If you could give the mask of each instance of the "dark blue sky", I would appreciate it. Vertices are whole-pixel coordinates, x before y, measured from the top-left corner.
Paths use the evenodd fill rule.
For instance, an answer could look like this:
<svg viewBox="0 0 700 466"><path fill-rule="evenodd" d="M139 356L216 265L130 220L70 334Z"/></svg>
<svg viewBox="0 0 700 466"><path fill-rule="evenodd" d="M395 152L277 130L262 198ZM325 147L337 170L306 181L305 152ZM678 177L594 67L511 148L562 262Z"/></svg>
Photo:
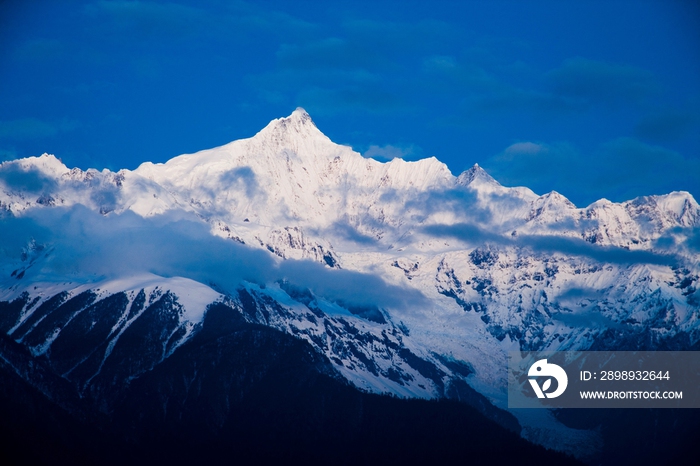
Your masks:
<svg viewBox="0 0 700 466"><path fill-rule="evenodd" d="M268 1L52 1L0 1L0 160L52 152L70 166L131 170L147 159L155 162L253 135L272 119L290 114L298 105L307 109L320 129L335 141L377 158L400 156L410 160L435 155L457 174L477 162L505 185L527 185L540 194L556 189L581 207L603 196L616 202L640 195L687 190L700 199L700 7L698 1L494 1L374 2Z"/></svg>

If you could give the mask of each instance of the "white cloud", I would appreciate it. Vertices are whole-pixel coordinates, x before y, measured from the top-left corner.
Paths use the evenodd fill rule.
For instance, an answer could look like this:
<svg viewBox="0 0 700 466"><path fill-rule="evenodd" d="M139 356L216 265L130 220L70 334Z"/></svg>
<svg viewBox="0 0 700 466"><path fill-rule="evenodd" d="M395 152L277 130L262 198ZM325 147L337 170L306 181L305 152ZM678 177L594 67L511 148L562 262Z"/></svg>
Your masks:
<svg viewBox="0 0 700 466"><path fill-rule="evenodd" d="M400 158L402 159L415 154L416 151L413 145L406 147L401 147L390 145L379 146L375 145L371 145L363 155L365 157L380 160L392 160L395 158Z"/></svg>
<svg viewBox="0 0 700 466"><path fill-rule="evenodd" d="M317 295L331 301L357 305L376 305L387 308L408 308L426 303L421 292L389 284L376 275L345 270L329 269L322 264L307 260L281 260L266 251L211 235L208 224L193 216L178 211L144 219L130 211L117 215L102 216L81 206L69 208L39 209L21 217L0 216L0 276L6 276L23 264L20 258L22 250L31 240L43 245L47 253L27 270L25 276L31 280L44 281L58 280L99 281L106 278L127 277L146 272L165 277L185 277L204 284L216 284L216 289L233 294L244 280L264 286L285 280L296 286L309 289Z"/></svg>
<svg viewBox="0 0 700 466"><path fill-rule="evenodd" d="M505 153L514 155L521 154L537 154L547 149L544 145L530 142L519 142L512 145L505 149Z"/></svg>

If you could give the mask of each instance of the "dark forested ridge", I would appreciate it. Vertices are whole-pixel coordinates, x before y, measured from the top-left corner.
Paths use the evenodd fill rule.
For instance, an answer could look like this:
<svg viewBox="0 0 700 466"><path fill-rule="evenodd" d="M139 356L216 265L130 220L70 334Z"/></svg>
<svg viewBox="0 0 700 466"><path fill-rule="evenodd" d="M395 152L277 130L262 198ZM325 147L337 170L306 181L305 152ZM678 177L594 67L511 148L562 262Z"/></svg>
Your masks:
<svg viewBox="0 0 700 466"><path fill-rule="evenodd" d="M337 464L394 464L414 461L489 463L513 460L530 464L579 464L572 459L531 444L465 404L454 401L408 400L360 392L336 375L330 363L306 343L271 328L244 322L234 310L222 305L209 308L202 330L161 364L130 383L119 395L101 392L78 397L66 380L52 373L49 364L37 357L32 374L42 378L41 391L17 375L4 360L0 365L0 458L4 464L179 464L214 460L226 464L250 464L265 460L302 460L311 464L330 462ZM22 347L4 336L4 352L14 359L22 357Z"/></svg>

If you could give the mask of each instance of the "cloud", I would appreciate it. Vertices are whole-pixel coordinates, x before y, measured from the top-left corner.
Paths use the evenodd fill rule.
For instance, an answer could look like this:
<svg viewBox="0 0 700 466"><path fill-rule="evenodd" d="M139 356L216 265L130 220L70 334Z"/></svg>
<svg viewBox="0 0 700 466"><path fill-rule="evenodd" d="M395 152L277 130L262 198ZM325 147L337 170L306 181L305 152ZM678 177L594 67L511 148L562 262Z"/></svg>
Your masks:
<svg viewBox="0 0 700 466"><path fill-rule="evenodd" d="M367 158L372 158L376 160L383 161L392 160L396 158L404 159L416 153L415 146L401 147L390 145L381 146L371 145L362 155Z"/></svg>
<svg viewBox="0 0 700 466"><path fill-rule="evenodd" d="M0 162L12 160L19 158L19 156L16 150L12 148L0 148Z"/></svg>
<svg viewBox="0 0 700 466"><path fill-rule="evenodd" d="M581 239L549 235L519 235L515 237L505 237L492 233L472 224L456 224L454 225L431 225L423 228L424 232L431 235L454 238L472 245L487 243L504 246L526 248L536 252L549 253L547 254L557 253L569 256L585 257L603 263L610 263L624 265L641 264L673 265L678 263L679 259L672 255L659 254L647 251L632 251L617 247L605 247L592 244Z"/></svg>
<svg viewBox="0 0 700 466"><path fill-rule="evenodd" d="M452 225L442 224L436 224L428 225L422 228L423 232L431 236L453 238L462 241L467 244L473 246L477 246L485 243L502 244L505 240L501 236L484 229L473 223L450 224Z"/></svg>
<svg viewBox="0 0 700 466"><path fill-rule="evenodd" d="M593 154L593 163L600 163L599 168L595 170L594 187L602 190L606 187L620 200L648 194L663 194L676 190L687 190L698 197L700 185L700 158L687 158L676 152L659 146L650 145L632 138L620 138L604 144Z"/></svg>
<svg viewBox="0 0 700 466"><path fill-rule="evenodd" d="M47 60L54 59L62 55L65 51L65 44L55 39L38 38L34 39L28 40L20 44L15 48L13 53L15 57L21 60L28 60L46 63Z"/></svg>
<svg viewBox="0 0 700 466"><path fill-rule="evenodd" d="M319 25L305 20L299 17L280 10L275 10L266 5L239 1L235 2L224 2L226 13L232 16L237 27L250 31L261 31L267 34L273 34L285 37L294 36L300 38L304 38L318 31Z"/></svg>
<svg viewBox="0 0 700 466"><path fill-rule="evenodd" d="M337 220L329 227L324 230L324 233L330 233L332 236L348 240L354 243L362 245L376 244L377 240L376 238L366 235L360 232L348 222L343 220Z"/></svg>
<svg viewBox="0 0 700 466"><path fill-rule="evenodd" d="M459 68L455 57L452 56L438 55L426 58L423 63L424 68L428 71L433 71L446 73L450 73Z"/></svg>
<svg viewBox="0 0 700 466"><path fill-rule="evenodd" d="M410 55L424 55L432 51L442 48L456 39L461 32L451 24L440 20L430 19L408 22L367 19L362 19L350 19L343 22L342 27L344 31L354 42L370 47L383 55L401 56Z"/></svg>
<svg viewBox="0 0 700 466"><path fill-rule="evenodd" d="M502 152L483 162L484 167L500 182L507 186L527 186L540 193L556 190L564 195L578 206L585 206L603 197L619 203L641 195L665 194L675 190L686 190L697 197L700 193L700 159L684 157L678 153L662 147L650 145L632 138L619 138L603 144L589 152L584 152L568 143L545 144L526 141L511 145Z"/></svg>
<svg viewBox="0 0 700 466"><path fill-rule="evenodd" d="M685 245L688 249L697 253L700 253L700 227L697 227L690 230L690 231L686 236L684 240Z"/></svg>
<svg viewBox="0 0 700 466"><path fill-rule="evenodd" d="M421 68L425 80L423 84L428 84L437 92L450 94L454 96L455 91L461 96L486 98L495 94L500 94L510 88L495 76L477 63L461 60L454 56L446 55L432 55L423 60Z"/></svg>
<svg viewBox="0 0 700 466"><path fill-rule="evenodd" d="M543 82L542 75L526 69L525 75L533 75L528 79L522 80L522 71L512 69L501 64L491 62L496 61L495 57L471 60L469 56L460 57L441 55L435 55L425 58L422 65L423 77L422 86L430 86L432 94L442 95L460 104L455 109L465 115L469 124L474 125L471 115L500 114L512 112L526 112L531 117L538 117L584 110L587 106L580 99L552 92ZM480 55L488 55L483 50Z"/></svg>
<svg viewBox="0 0 700 466"><path fill-rule="evenodd" d="M202 9L185 5L173 3L159 3L148 1L129 0L125 1L110 1L100 0L85 6L84 11L89 17L105 17L110 20L109 25L114 31L127 32L134 38L170 37L188 35L202 29L202 25L211 24L213 19L208 12Z"/></svg>
<svg viewBox="0 0 700 466"><path fill-rule="evenodd" d="M659 85L652 73L641 68L625 65L613 64L578 57L565 60L561 67L551 71L546 76L555 95L581 100L588 103L597 103L616 104L621 102L628 103L639 103L659 91Z"/></svg>
<svg viewBox="0 0 700 466"><path fill-rule="evenodd" d="M308 70L319 69L340 69L375 68L381 65L382 61L375 51L344 39L334 37L330 37L302 44L282 44L276 53L279 65L284 68Z"/></svg>
<svg viewBox="0 0 700 466"><path fill-rule="evenodd" d="M166 277L186 277L205 284L215 284L218 289L234 294L243 280L265 286L285 280L296 286L309 289L318 296L333 301L360 306L372 304L387 308L400 308L418 305L426 301L421 293L388 284L379 277L371 274L332 269L311 261L281 260L263 250L211 235L208 225L190 214L174 213L145 218L128 211L118 215L103 216L81 206L69 208L56 208L31 211L24 217L0 217L0 266L7 275L19 264L22 250L32 239L45 246L49 254L26 271L25 278L37 280L86 280L97 281L106 278L116 278L147 272Z"/></svg>
<svg viewBox="0 0 700 466"><path fill-rule="evenodd" d="M647 103L660 94L661 87L653 73L642 68L587 59L578 57L565 60L560 66L545 72L537 71L520 60L504 61L503 51L498 51L491 48L473 46L460 56L448 55L433 55L424 59L422 67L423 75L436 94L459 96L465 121L461 124L475 124L471 114L511 115L515 112L527 114L527 118L545 119L588 112L596 105L636 107Z"/></svg>
<svg viewBox="0 0 700 466"><path fill-rule="evenodd" d="M243 188L248 198L252 198L260 194L264 195L264 191L261 190L255 174L251 168L247 166L243 166L232 169L225 172L220 175L220 181L230 187Z"/></svg>
<svg viewBox="0 0 700 466"><path fill-rule="evenodd" d="M600 290L593 288L581 288L571 287L557 295L557 299L561 301L566 301L570 300L572 301L591 300L595 300L599 299L601 294Z"/></svg>
<svg viewBox="0 0 700 466"><path fill-rule="evenodd" d="M366 86L353 84L332 88L312 87L299 92L296 97L296 105L308 109L311 113L326 116L354 112L383 114L397 111L401 108L405 108L405 104L399 95L380 86Z"/></svg>
<svg viewBox="0 0 700 466"><path fill-rule="evenodd" d="M583 311L579 310L573 313L563 312L557 312L552 314L552 319L561 322L570 327L581 327L586 328L597 327L605 329L616 329L625 328L621 324L607 317L597 310L587 311ZM577 307L570 304L566 306Z"/></svg>
<svg viewBox="0 0 700 466"><path fill-rule="evenodd" d="M385 85L391 73L391 61L389 57L378 54L376 50L350 38L328 37L305 42L300 44L281 44L276 54L277 67L275 71L249 77L248 82L264 100L278 102L286 100L295 105L304 107L312 113L320 116L353 113L376 113L383 114L394 111L405 106L399 93Z"/></svg>
<svg viewBox="0 0 700 466"><path fill-rule="evenodd" d="M512 145L505 149L505 154L512 154L516 155L519 154L537 154L547 149L546 147L540 144L529 142L519 142Z"/></svg>
<svg viewBox="0 0 700 466"><path fill-rule="evenodd" d="M405 112L409 107L407 90L417 83L411 72L416 61L420 64L422 53L445 43L448 37L452 37L453 31L448 25L437 21L422 21L408 23L354 19L341 22L339 27L330 28L320 25L315 32L300 39L296 36L285 37L286 42L280 45L276 52L276 70L249 76L247 81L261 99L276 104L284 102L303 107L317 115L333 115L357 113L387 114Z"/></svg>
<svg viewBox="0 0 700 466"><path fill-rule="evenodd" d="M481 224L486 225L490 223L492 219L492 214L490 209L482 207L478 199L475 191L463 188L456 189L447 189L423 191L416 191L413 195L408 197L408 200L403 208L407 213L418 213L419 217L423 217L416 220L422 221L429 216L438 213L454 213L455 217L464 219ZM505 200L494 198L488 207L498 209L497 204Z"/></svg>
<svg viewBox="0 0 700 466"><path fill-rule="evenodd" d="M335 87L352 86L371 87L381 84L381 77L363 69L345 69L327 68L307 69L298 68L294 69L283 69L249 77L248 84L264 91L290 93L296 91L317 87L330 89Z"/></svg>
<svg viewBox="0 0 700 466"><path fill-rule="evenodd" d="M577 150L573 146L566 144L545 144L526 141L513 144L507 148L503 152L484 161L483 166L495 179L505 186L526 186L540 193L557 190L577 203L582 197L575 198L573 191L580 182L569 184L573 177L581 174L576 172L583 159Z"/></svg>
<svg viewBox="0 0 700 466"><path fill-rule="evenodd" d="M400 95L383 84L381 76L363 69L342 69L328 67L312 69L297 68L291 69L283 69L258 75L247 76L246 80L260 99L266 102L278 104L286 102L290 106L302 107L317 116L340 115L354 113L364 113L385 114L406 107Z"/></svg>
<svg viewBox="0 0 700 466"><path fill-rule="evenodd" d="M6 121L0 121L0 139L20 140L37 139L51 137L63 132L74 130L80 126L78 122L66 119L56 122L50 122L34 118L25 118Z"/></svg>
<svg viewBox="0 0 700 466"><path fill-rule="evenodd" d="M514 87L500 83L493 90L485 94L472 96L467 102L475 109L480 112L500 113L505 112L525 112L531 117L543 118L567 113L584 111L586 107L585 102L549 92L535 89L526 89Z"/></svg>
<svg viewBox="0 0 700 466"><path fill-rule="evenodd" d="M603 247L594 245L579 239L551 236L525 236L517 238L516 243L538 252L555 253L587 257L603 263L612 263L625 265L630 264L643 264L674 265L680 261L674 256L658 254L646 251L632 251L622 248L610 246Z"/></svg>
<svg viewBox="0 0 700 466"><path fill-rule="evenodd" d="M26 171L17 164L12 163L0 165L0 182L10 190L34 194L40 194L46 192L51 192L56 186L56 181L52 179L33 167Z"/></svg>
<svg viewBox="0 0 700 466"><path fill-rule="evenodd" d="M428 305L427 298L417 290L390 285L374 275L345 270L329 269L318 263L307 261L284 260L279 265L279 273L282 277L299 286L309 288L317 295L347 306L377 306L381 308L408 309Z"/></svg>
<svg viewBox="0 0 700 466"><path fill-rule="evenodd" d="M195 37L214 39L230 43L232 38L261 33L280 37L291 36L303 38L314 32L317 26L293 15L251 2L209 2L194 6L180 3L132 0L100 0L84 6L83 13L93 21L97 21L97 26L103 35L105 31L114 34L114 38L123 38L126 33L129 38L141 43L145 40L170 41Z"/></svg>
<svg viewBox="0 0 700 466"><path fill-rule="evenodd" d="M648 115L641 119L636 125L634 129L634 133L637 137L657 142L663 142L672 141L680 138L694 130L700 132L698 125L700 121L700 116L697 112L681 111L673 109Z"/></svg>

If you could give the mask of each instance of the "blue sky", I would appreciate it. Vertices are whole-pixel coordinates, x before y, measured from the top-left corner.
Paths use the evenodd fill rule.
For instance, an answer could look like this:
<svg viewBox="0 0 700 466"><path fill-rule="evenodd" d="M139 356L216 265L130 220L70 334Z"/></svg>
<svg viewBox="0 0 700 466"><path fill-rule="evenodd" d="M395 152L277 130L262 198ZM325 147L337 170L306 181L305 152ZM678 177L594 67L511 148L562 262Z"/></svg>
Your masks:
<svg viewBox="0 0 700 466"><path fill-rule="evenodd" d="M162 162L179 154L216 146L254 134L272 119L288 115L298 106L305 107L321 130L333 140L379 160L399 156L411 160L435 155L456 174L478 162L505 186L526 185L541 194L556 189L581 207L603 196L617 202L641 195L687 190L700 199L700 7L697 1L533 1L389 2L239 1L0 1L0 160L51 153L61 158L69 167L134 168L144 161Z"/></svg>

